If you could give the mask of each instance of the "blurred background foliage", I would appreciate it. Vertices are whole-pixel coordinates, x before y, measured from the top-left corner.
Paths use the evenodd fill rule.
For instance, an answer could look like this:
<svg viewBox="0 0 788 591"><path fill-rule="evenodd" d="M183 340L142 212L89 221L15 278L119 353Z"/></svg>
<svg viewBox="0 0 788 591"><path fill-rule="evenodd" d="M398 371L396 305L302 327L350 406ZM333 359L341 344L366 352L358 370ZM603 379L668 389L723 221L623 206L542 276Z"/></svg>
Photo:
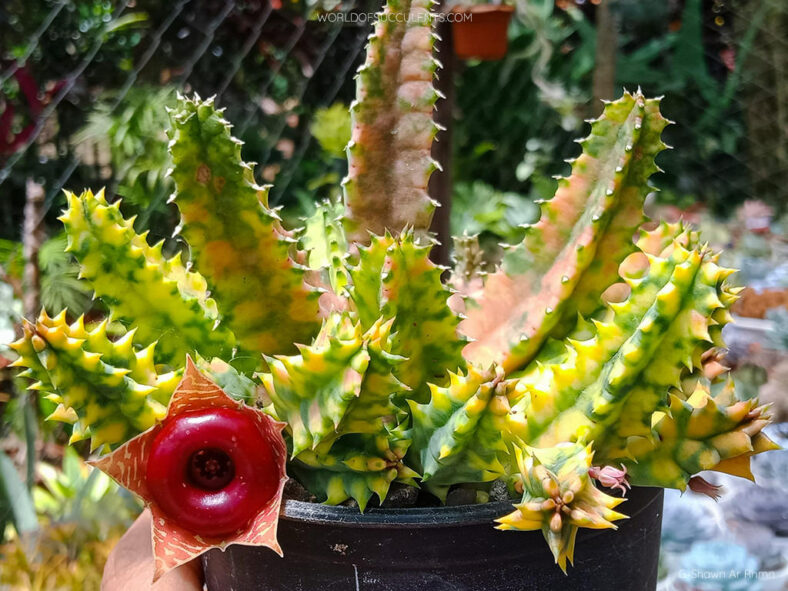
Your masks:
<svg viewBox="0 0 788 591"><path fill-rule="evenodd" d="M169 124L167 108L175 98L174 90L169 86L159 87L143 85L130 88L124 97L116 91L103 94L87 117L86 124L72 136L71 143L81 163L98 167L100 176L110 182L109 191L123 197L124 203L138 215L137 223L139 227L151 229L156 237L164 238L165 229L173 225L172 210L166 206L166 201L173 189L172 183L166 175L169 165L166 131Z"/></svg>
<svg viewBox="0 0 788 591"><path fill-rule="evenodd" d="M110 199L122 198L124 215L136 215L137 231L150 230L150 240L166 239L169 252L182 247L171 235L178 218L168 200L167 108L179 92L214 95L244 143L244 159L257 162L257 182L274 184L269 199L293 225L313 212L316 201L339 198L350 126L347 108L354 95L353 73L361 61L369 23L346 25L317 18L327 11L366 13L376 10L380 1L286 0L6 0L0 3L0 457L0 586L15 589L97 589L108 550L139 509L135 501L81 461L89 450L65 448L69 427L41 420L54 410L52 404L27 393L7 366L14 358L5 345L19 332L21 315L42 305L52 314L68 307L70 317L83 313L92 321L105 313L82 286L56 218L64 203L61 189L106 188ZM785 421L784 393L788 379L786 313L772 310L788 308L787 226L788 182L788 3L777 0L516 0L506 58L493 62L467 61L454 63L452 234L477 235L488 261L496 261L502 244L522 239L522 225L538 218L537 200L552 196L556 176L569 172L565 160L579 153L574 139L584 134L585 120L599 113L599 99L619 96L622 87L641 87L647 95L664 95L663 112L677 123L666 130L664 139L676 148L659 156L666 173L655 176L650 213L673 220L681 216L699 224L714 247L727 248L726 262L742 267L740 281L750 286L737 314L775 325L768 339L755 329L731 348L743 392L775 397L778 414Z"/></svg>
<svg viewBox="0 0 788 591"><path fill-rule="evenodd" d="M23 589L40 591L98 589L100 585L101 569L112 547L141 509L140 502L100 471L89 468L72 448L66 448L59 467L42 461L37 466L37 483L32 489L32 503L27 509L38 525L32 534L20 536L11 531L4 545L0 547L4 562L0 574L0 584L5 589Z"/></svg>
<svg viewBox="0 0 788 591"><path fill-rule="evenodd" d="M785 210L788 197L783 180L788 164L785 145L788 137L785 100L788 84L784 70L788 61L785 32L788 8L778 0L739 2L693 0L675 1L616 0L610 3L616 28L615 83L616 97L622 88L641 87L648 96L664 96L663 113L677 123L666 130L665 140L676 149L659 157L664 172L653 180L661 190L659 201L685 207L702 202L719 215L729 215L746 199L761 199ZM540 184L542 178L567 172L562 160L578 153L571 140L582 135L582 120L596 114L596 106L591 100L598 30L591 19L595 3L557 2L564 10L557 9L551 0L519 0L518 18L510 28L510 52L501 62L468 64L459 78L455 157L461 180L483 180L499 189L523 192L523 188ZM768 134L756 116L770 121ZM774 154L768 166L762 160L768 153Z"/></svg>

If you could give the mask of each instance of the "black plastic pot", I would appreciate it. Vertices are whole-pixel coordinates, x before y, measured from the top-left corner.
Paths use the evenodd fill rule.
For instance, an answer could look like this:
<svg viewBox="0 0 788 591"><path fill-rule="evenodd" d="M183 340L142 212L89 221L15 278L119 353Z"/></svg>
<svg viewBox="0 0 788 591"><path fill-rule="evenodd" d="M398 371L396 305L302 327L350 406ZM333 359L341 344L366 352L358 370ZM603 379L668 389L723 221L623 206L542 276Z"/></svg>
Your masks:
<svg viewBox="0 0 788 591"><path fill-rule="evenodd" d="M663 498L662 489L634 488L621 508L631 519L619 522L619 530L579 530L574 563L565 576L554 562L541 532L505 532L493 529L493 519L513 510L509 503L452 507L401 509L371 509L362 515L355 509L291 501L285 503L279 526L279 540L286 557L280 558L269 549L234 545L223 552L215 549L203 556L208 591L346 591L548 591L552 590L571 591L650 591L656 588Z"/></svg>

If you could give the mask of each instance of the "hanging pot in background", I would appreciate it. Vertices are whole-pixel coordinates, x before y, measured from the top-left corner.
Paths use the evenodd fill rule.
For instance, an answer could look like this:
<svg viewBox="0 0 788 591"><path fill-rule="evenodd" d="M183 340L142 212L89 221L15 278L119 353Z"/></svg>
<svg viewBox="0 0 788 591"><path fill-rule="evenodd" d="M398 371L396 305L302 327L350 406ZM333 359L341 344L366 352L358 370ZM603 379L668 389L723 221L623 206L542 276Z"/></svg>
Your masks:
<svg viewBox="0 0 788 591"><path fill-rule="evenodd" d="M461 59L500 60L506 55L508 47L508 27L514 8L506 5L485 4L481 5L455 6L451 11L454 54Z"/></svg>

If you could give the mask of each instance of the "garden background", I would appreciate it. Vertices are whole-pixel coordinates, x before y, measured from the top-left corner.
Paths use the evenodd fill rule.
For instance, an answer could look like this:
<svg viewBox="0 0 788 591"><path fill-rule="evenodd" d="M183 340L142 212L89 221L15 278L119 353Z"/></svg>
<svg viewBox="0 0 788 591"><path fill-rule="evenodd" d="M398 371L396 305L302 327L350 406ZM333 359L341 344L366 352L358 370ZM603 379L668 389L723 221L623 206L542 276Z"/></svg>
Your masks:
<svg viewBox="0 0 788 591"><path fill-rule="evenodd" d="M257 0L4 0L0 10L0 464L0 589L97 589L106 555L141 507L136 500L83 463L88 447L67 448L69 425L43 421L55 405L28 392L9 366L15 356L5 345L18 334L22 315L33 316L42 304L52 315L65 308L94 320L105 313L81 285L56 218L64 205L63 189L106 188L110 199L122 198L124 215L137 215L136 226L173 253L184 245L171 235L178 217L167 199L173 188L167 170L167 111L178 91L216 97L244 143L243 158L257 162L257 182L274 184L269 199L290 219L308 216L319 199L338 198L350 125L346 109L354 94L354 73L360 62L376 2ZM699 225L710 244L725 250L725 263L741 268L737 282L749 286L736 309L739 322L727 333L738 389L773 402L777 423L788 419L788 4L783 0L518 0L509 32L509 53L500 61L458 61L445 45L440 59L453 70L453 92L438 107L451 122L451 153L443 162L451 191L449 222L453 234L479 234L487 262L494 265L500 244L516 242L539 211L533 201L553 195L555 174L565 173L587 119L599 113L600 102L639 85L647 95L665 95L662 112L675 122L663 136L675 149L661 155L648 213L655 219L686 219ZM755 458L760 487L726 481L726 501L668 498L663 535L665 585L696 585L677 576L683 568L737 568L754 564L766 573L786 572L788 451ZM786 442L785 422L772 428L773 438ZM778 575L751 584L768 588ZM357 18L320 18L337 12Z"/></svg>

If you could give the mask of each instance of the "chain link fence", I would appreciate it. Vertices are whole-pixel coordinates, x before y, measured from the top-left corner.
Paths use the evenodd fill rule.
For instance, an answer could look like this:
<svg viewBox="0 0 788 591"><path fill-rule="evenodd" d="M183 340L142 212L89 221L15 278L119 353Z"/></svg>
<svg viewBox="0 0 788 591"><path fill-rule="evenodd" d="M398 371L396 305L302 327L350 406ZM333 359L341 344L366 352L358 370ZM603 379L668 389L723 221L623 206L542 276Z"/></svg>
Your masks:
<svg viewBox="0 0 788 591"><path fill-rule="evenodd" d="M353 74L361 59L370 24L359 20L352 26L309 18L317 7L308 3L255 0L180 0L166 4L153 0L46 0L29 5L13 0L0 7L0 37L2 41L0 140L0 184L3 238L18 238L26 182L31 179L45 189L44 213L50 217L61 202L61 189L107 186L109 191L128 198L143 212L163 211L169 183L141 172L147 184L135 188L128 178L139 167L166 169L166 163L152 160L155 155L166 161L164 130L167 122L164 107L173 104L176 92L213 96L235 126L234 133L245 141L244 158L258 162L258 182L278 182L270 197L274 205L286 198L294 178L301 189L335 169L337 164L321 155L309 130L314 112L337 101L347 104L354 94ZM376 10L380 3L361 0L333 8L346 12ZM292 201L306 196L290 195Z"/></svg>
<svg viewBox="0 0 788 591"><path fill-rule="evenodd" d="M788 147L788 4L780 0L686 0L674 3L666 37L673 60L662 82L666 113L678 123L666 132L667 141L676 147L663 166L672 176L669 186L682 206L692 205L693 200L709 204L714 211L727 213L745 200L762 200L784 212L788 201ZM638 50L645 53L654 47L642 46ZM637 68L632 71L633 83L639 74Z"/></svg>
<svg viewBox="0 0 788 591"><path fill-rule="evenodd" d="M215 97L235 126L234 133L245 141L244 157L259 163L256 172L259 182L274 183L270 200L275 204L302 205L333 193L343 172L341 158L328 155L314 142L314 118L319 109L353 99L353 77L371 24L367 18L314 18L321 11L369 14L379 8L380 1L331 2L267 0L50 0L8 0L0 6L1 63L0 68L0 192L1 238L19 239L27 182L31 180L45 188L44 211L51 222L62 201L61 189L107 186L111 194L121 195L158 235L165 236L174 219L165 204L170 185L150 171L166 169L164 106L172 103L176 91ZM501 63L467 64L457 72L458 93L455 114L455 181L462 183L480 179L501 190L527 193L537 182L524 171L541 158L556 163L542 166L545 176L559 172L561 159L573 155L572 137L581 134L595 72L614 64L616 88L641 86L648 95L665 94L664 112L678 123L666 131L666 140L678 149L660 158L667 173L657 179L665 201L685 207L701 201L719 212L747 199L763 199L779 207L788 202L788 82L788 5L782 0L614 0L612 30L606 31L598 22L599 0L520 0L510 55ZM601 35L615 35L615 55L596 57L593 50ZM329 118L327 125L341 128L343 121Z"/></svg>

